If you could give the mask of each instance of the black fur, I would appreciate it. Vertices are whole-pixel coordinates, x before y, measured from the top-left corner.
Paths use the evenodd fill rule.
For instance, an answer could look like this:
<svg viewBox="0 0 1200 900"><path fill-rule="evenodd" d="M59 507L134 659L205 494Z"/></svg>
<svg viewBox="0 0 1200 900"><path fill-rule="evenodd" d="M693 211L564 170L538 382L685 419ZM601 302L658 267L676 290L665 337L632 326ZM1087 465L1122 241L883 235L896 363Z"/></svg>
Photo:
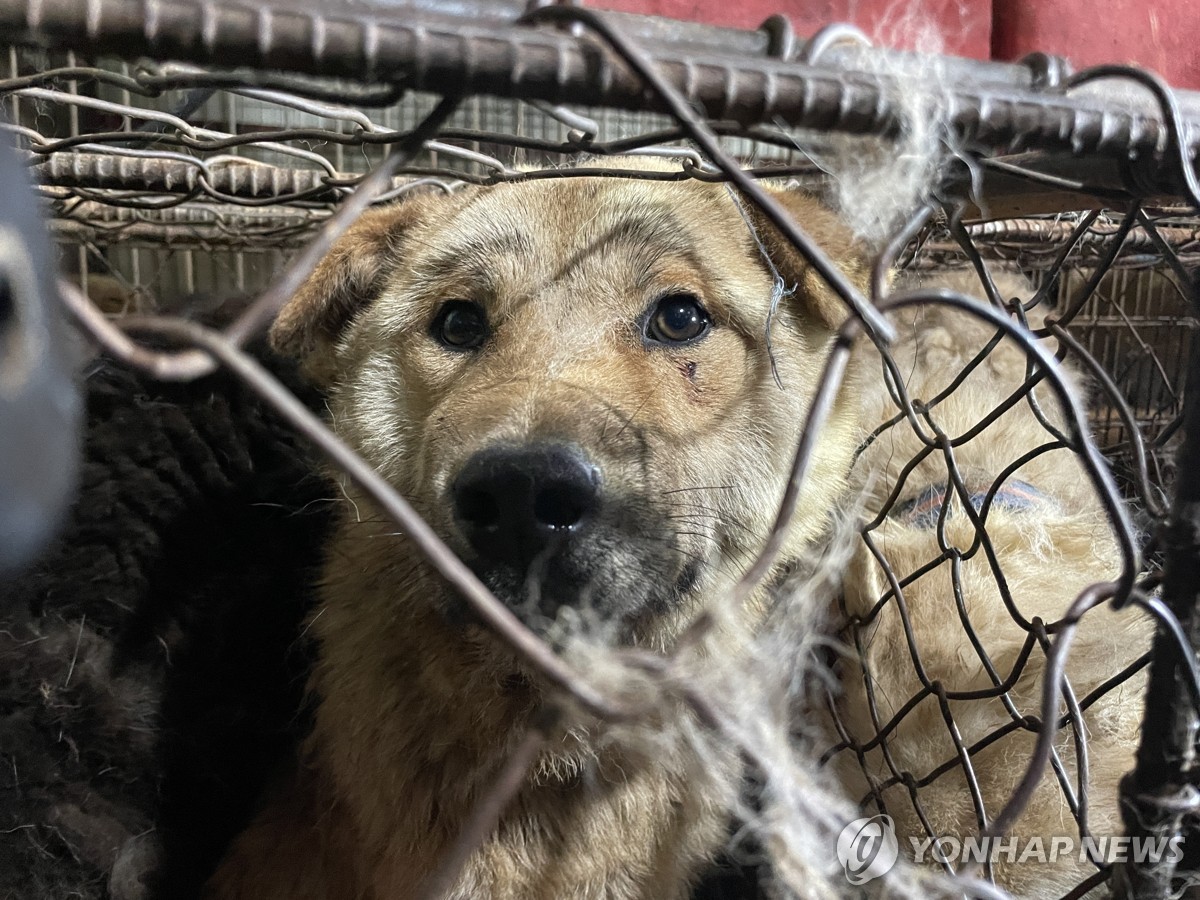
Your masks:
<svg viewBox="0 0 1200 900"><path fill-rule="evenodd" d="M0 898L185 898L191 896L250 812L263 783L304 728L301 699L307 661L297 639L311 603L309 587L331 513L330 488L317 477L297 437L228 376L217 375L190 385L165 385L107 365L88 380L88 431L81 492L62 537L31 574L0 589L0 739ZM282 364L275 366L296 390L300 385Z"/></svg>

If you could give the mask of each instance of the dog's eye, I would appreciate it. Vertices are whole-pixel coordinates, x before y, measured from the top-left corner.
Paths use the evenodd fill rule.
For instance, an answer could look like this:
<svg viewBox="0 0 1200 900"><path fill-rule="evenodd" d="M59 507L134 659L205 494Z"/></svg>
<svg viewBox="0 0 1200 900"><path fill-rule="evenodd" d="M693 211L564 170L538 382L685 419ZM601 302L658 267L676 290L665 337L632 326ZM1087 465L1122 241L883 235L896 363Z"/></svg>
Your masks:
<svg viewBox="0 0 1200 900"><path fill-rule="evenodd" d="M455 350L468 350L478 348L488 336L489 329L485 310L477 303L460 300L451 300L443 304L432 324L431 331L434 338L447 348Z"/></svg>
<svg viewBox="0 0 1200 900"><path fill-rule="evenodd" d="M666 344L682 344L694 341L706 334L711 325L711 319L697 298L688 294L670 294L658 300L647 321L646 328L646 337L653 341Z"/></svg>

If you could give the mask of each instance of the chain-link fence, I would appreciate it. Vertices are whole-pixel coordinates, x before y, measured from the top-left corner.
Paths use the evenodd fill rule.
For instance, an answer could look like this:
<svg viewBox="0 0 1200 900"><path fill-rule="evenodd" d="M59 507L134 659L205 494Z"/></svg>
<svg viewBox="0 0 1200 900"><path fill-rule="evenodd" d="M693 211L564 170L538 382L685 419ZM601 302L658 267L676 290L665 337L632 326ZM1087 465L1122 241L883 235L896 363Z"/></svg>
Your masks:
<svg viewBox="0 0 1200 900"><path fill-rule="evenodd" d="M831 619L828 697L810 701L802 745L864 810L888 814L905 850L935 869L991 879L1021 895L1073 897L1107 884L1124 896L1159 897L1190 879L1190 856L1127 856L1100 836L1183 837L1192 827L1198 685L1194 638L1193 458L1200 422L1185 407L1200 231L1195 153L1200 143L1200 98L1173 93L1148 74L1115 66L1072 75L1058 59L1010 65L886 53L838 26L804 41L774 19L757 33L728 32L554 6L531 10L521 23L469 9L404 6L316 12L203 3L94 1L0 5L0 20L17 36L1 86L11 131L40 183L65 273L64 299L79 324L113 356L163 378L188 380L225 365L281 412L396 523L502 641L566 703L601 721L654 723L656 717L572 666L507 611L392 489L239 349L264 330L333 244L369 205L439 190L589 175L728 183L795 245L852 313L831 347L796 453L791 484L799 485L852 357L863 357L878 399L863 404L867 432L851 473L856 538L839 546L823 597ZM862 165L881 166L899 184L914 179L892 157L922 153L919 186L876 223L874 271L865 294L771 200L757 180L775 177L835 198L851 221ZM613 663L680 700L702 727L744 756L785 809L790 797L770 756L705 680L689 681L695 646L715 647L704 615L671 653L614 650ZM469 853L490 834L546 737L535 727L513 755L425 886L429 897L453 882ZM789 489L777 525L722 603L742 604L772 567L797 498ZM1060 864L1030 863L1012 843L972 861L963 846L1009 836L1074 842ZM805 894L773 840L784 830L777 820L755 832L780 890ZM596 159L625 154L665 159L655 170ZM915 115L938 126L914 144ZM147 335L181 347L167 352L136 342Z"/></svg>

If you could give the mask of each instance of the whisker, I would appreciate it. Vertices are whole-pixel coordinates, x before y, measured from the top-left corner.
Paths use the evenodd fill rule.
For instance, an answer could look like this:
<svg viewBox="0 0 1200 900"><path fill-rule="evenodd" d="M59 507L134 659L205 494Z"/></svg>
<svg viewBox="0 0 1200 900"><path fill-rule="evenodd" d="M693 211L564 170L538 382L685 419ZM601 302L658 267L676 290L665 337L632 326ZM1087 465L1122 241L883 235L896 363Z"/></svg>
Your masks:
<svg viewBox="0 0 1200 900"><path fill-rule="evenodd" d="M734 523L741 524L736 516L729 515L718 509L700 504L674 503L668 506L669 509L675 509L683 511L682 514L699 514L710 515L717 518L726 519Z"/></svg>
<svg viewBox="0 0 1200 900"><path fill-rule="evenodd" d="M717 540L715 536L700 532L684 531L675 531L674 534L679 537L688 536L692 536L712 541L716 544Z"/></svg>
<svg viewBox="0 0 1200 900"><path fill-rule="evenodd" d="M720 512L709 507L691 504L678 504L697 511L665 516L669 519L683 518L687 515L702 518L711 518L717 520L720 524L740 529L747 536L759 540L765 540L765 535L752 529L737 518Z"/></svg>
<svg viewBox="0 0 1200 900"><path fill-rule="evenodd" d="M665 545L674 551L699 563L707 565L711 563L707 558L693 551L688 550L679 546L676 542L668 538L651 538L647 537L642 539L643 543L660 544Z"/></svg>

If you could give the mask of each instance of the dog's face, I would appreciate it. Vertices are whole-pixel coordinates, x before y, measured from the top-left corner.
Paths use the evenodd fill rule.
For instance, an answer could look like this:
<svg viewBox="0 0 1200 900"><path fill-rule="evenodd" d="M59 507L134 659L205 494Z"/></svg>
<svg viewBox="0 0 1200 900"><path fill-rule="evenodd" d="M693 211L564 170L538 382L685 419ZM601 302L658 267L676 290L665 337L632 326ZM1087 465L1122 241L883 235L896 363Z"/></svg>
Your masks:
<svg viewBox="0 0 1200 900"><path fill-rule="evenodd" d="M274 326L275 345L306 357L309 370L328 385L334 429L401 491L503 602L536 628L565 608L591 609L629 635L644 635L692 610L696 595L737 575L768 533L841 306L767 224L718 184L591 178L543 179L415 199L368 214L344 237ZM841 405L827 429L793 531L793 545L812 539L838 491L854 444L853 415ZM797 219L846 260L854 255L834 216L807 196L783 195ZM772 314L772 265L791 289Z"/></svg>

